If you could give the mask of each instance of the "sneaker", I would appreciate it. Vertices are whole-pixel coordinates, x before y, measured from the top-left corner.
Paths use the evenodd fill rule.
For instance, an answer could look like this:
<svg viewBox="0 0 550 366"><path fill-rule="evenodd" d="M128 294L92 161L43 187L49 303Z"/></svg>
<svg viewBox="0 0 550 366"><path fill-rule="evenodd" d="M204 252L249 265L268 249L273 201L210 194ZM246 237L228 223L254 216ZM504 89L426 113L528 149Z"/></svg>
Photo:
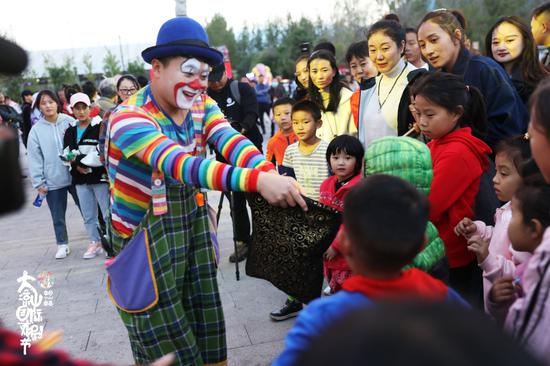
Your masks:
<svg viewBox="0 0 550 366"><path fill-rule="evenodd" d="M88 247L87 251L84 254L82 258L85 259L91 259L95 257L102 252L101 244L98 242L91 242Z"/></svg>
<svg viewBox="0 0 550 366"><path fill-rule="evenodd" d="M248 245L246 242L240 241L236 241L236 252L232 253L229 257L229 261L234 264L238 259L238 262L240 262L246 258L248 253Z"/></svg>
<svg viewBox="0 0 550 366"><path fill-rule="evenodd" d="M323 291L323 295L326 296L331 296L332 294L332 290L330 286L326 286L326 287Z"/></svg>
<svg viewBox="0 0 550 366"><path fill-rule="evenodd" d="M55 257L57 259L62 259L67 257L67 256L70 252L69 248L67 244L62 244L64 245L59 245L57 246L58 248L56 252Z"/></svg>
<svg viewBox="0 0 550 366"><path fill-rule="evenodd" d="M279 310L270 313L270 318L275 321L280 321L288 319L294 317L296 317L303 307L302 303L295 301L287 299L284 306Z"/></svg>

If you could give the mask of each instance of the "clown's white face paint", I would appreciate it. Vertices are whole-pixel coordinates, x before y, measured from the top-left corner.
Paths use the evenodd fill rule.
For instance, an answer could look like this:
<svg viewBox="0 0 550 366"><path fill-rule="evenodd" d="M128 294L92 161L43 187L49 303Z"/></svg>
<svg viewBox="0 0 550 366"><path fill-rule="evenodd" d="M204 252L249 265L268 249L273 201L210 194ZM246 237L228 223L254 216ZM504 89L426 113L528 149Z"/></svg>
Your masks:
<svg viewBox="0 0 550 366"><path fill-rule="evenodd" d="M180 70L183 75L183 81L177 83L174 87L173 91L176 104L180 109L187 110L191 109L195 99L205 92L207 85L209 70L209 65L194 58L190 58L183 61L180 67Z"/></svg>

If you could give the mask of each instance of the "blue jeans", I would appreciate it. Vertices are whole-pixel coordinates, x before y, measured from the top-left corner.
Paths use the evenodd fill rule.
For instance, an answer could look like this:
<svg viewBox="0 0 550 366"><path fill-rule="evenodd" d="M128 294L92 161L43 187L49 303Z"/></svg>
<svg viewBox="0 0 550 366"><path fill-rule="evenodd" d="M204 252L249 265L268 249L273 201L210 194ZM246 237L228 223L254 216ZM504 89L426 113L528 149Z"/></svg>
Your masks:
<svg viewBox="0 0 550 366"><path fill-rule="evenodd" d="M85 226L87 233L91 241L100 242L100 236L98 230L98 204L101 211L102 216L106 221L109 207L109 188L107 183L100 183L98 184L82 184L76 185L76 189Z"/></svg>
<svg viewBox="0 0 550 366"><path fill-rule="evenodd" d="M67 193L71 194L76 204L79 204L74 186L73 185L59 189L47 191L46 199L51 215L57 244L60 245L68 244L68 237L65 219L67 204Z"/></svg>

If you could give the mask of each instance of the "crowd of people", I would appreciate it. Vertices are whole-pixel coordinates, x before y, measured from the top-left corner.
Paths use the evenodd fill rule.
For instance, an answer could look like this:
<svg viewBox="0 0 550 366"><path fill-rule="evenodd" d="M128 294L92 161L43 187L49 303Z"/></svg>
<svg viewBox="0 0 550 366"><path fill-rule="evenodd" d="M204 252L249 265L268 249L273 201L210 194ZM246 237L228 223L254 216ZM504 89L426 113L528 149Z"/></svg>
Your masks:
<svg viewBox="0 0 550 366"><path fill-rule="evenodd" d="M130 74L102 81L96 90L94 83L65 86L61 91L22 92L22 111L0 94L0 115L4 123L19 126L28 153L30 178L39 198L45 198L51 213L57 246L55 258L64 259L70 251L65 222L68 192L79 207L90 243L82 258L91 259L105 251L115 259L108 261L109 291L128 333L136 363L149 363L171 352L180 365L227 364L224 318L216 278L217 267L207 190L222 190L230 197L235 245L230 261L243 261L254 242L244 192L257 192L273 206L307 208L303 195L341 213L343 221L336 235L315 259L323 262L326 287L307 306L290 292L284 305L268 315L276 322L298 316L274 365L306 365L322 340L344 342L337 325L362 310L415 302L438 303L447 311L484 312L515 340L506 352L524 352L526 364L550 364L549 311L550 177L550 2L533 10L530 26L514 15L501 18L487 31L485 55L473 49L467 35L467 21L459 10L438 9L427 13L416 28L405 28L393 13L371 25L364 40L350 44L345 57L353 81L340 74L334 46L326 41L304 51L295 62L295 90L283 89L280 78L271 83L263 72L248 74L239 81L228 78L221 53L209 45L205 30L195 21L184 16L167 21L158 32L157 44L142 51L143 59L151 65L151 81L142 83ZM471 353L470 364L494 363L490 353ZM263 121L266 114L272 122L270 136ZM134 258L146 258L145 267L138 267ZM215 151L216 159L207 157L208 147ZM365 347L365 359L377 350ZM132 284L144 284L139 295Z"/></svg>

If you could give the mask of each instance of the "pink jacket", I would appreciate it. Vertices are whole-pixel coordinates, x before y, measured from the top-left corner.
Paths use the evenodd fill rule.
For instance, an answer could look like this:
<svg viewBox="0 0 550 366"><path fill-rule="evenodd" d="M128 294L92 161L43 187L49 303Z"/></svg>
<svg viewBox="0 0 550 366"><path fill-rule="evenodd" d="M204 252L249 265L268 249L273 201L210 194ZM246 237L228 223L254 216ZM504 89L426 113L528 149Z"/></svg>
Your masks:
<svg viewBox="0 0 550 366"><path fill-rule="evenodd" d="M524 296L519 298L513 303L508 312L505 323L505 328L522 344L536 356L540 358L544 363L550 365L550 254L550 228L547 228L545 232L541 243L528 262L523 273L521 286L523 287Z"/></svg>
<svg viewBox="0 0 550 366"><path fill-rule="evenodd" d="M484 303L486 311L489 312L487 305L489 292L494 281L505 276L516 276L516 266L527 261L531 255L524 252L518 252L512 249L510 240L509 240L507 231L512 216L510 202L509 202L496 210L495 215L495 226L488 226L481 221L475 221L477 229L474 235L480 235L483 240L490 241L489 246L489 256L479 265L483 272Z"/></svg>

